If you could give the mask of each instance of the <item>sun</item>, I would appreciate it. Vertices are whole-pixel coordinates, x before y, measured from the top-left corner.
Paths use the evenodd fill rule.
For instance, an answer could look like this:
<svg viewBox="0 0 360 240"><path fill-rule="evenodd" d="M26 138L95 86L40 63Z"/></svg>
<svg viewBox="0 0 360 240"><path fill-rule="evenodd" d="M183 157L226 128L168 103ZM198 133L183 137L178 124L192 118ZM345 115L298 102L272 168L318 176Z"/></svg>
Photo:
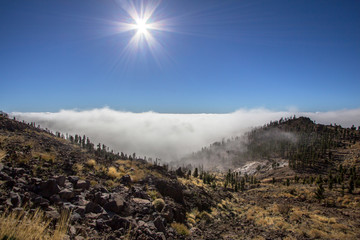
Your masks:
<svg viewBox="0 0 360 240"><path fill-rule="evenodd" d="M171 19L162 17L163 14L157 10L161 1L162 0L140 0L136 1L132 0L118 0L123 11L122 14L124 14L121 21L116 22L116 33L129 33L129 39L121 54L123 59L133 56L140 56L134 53L146 52L149 51L156 61L159 63L160 58L164 58L169 57L163 45L165 41L159 41L159 38L163 38L166 32L174 32L170 24Z"/></svg>
<svg viewBox="0 0 360 240"><path fill-rule="evenodd" d="M140 18L136 20L136 24L135 28L137 29L137 33L140 34L147 34L148 32L148 28L149 30L150 26L145 19L142 19Z"/></svg>

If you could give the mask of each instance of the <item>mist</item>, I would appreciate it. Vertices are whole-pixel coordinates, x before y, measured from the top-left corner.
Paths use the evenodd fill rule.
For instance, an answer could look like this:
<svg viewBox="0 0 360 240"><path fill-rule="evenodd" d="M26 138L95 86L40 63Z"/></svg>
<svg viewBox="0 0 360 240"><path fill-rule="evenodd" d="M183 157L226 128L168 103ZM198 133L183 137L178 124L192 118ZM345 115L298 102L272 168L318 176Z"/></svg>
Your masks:
<svg viewBox="0 0 360 240"><path fill-rule="evenodd" d="M360 125L360 109L319 112L275 111L264 109L254 109L250 110L242 109L226 114L173 114L150 112L137 113L120 111L106 108L79 111L75 110L62 110L58 112L14 112L9 115L28 122L35 122L45 128L63 133L86 135L95 144L101 142L115 151L130 154L135 152L138 156L159 157L164 162L173 161L187 154L194 152L216 141L220 141L224 138L228 138L242 135L253 127L261 126L271 121L278 120L282 117L298 116L307 116L318 123L327 124L334 123L347 127Z"/></svg>

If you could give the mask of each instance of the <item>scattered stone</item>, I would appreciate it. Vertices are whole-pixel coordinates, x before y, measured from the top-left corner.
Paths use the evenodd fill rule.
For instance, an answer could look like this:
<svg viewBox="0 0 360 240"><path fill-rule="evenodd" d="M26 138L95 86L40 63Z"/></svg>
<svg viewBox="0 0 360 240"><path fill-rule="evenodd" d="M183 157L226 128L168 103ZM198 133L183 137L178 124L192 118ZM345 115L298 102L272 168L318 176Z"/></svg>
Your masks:
<svg viewBox="0 0 360 240"><path fill-rule="evenodd" d="M114 215L110 220L106 221L105 220L105 224L112 228L112 230L117 230L121 228L128 229L130 225L130 221L128 219L121 217L117 215Z"/></svg>
<svg viewBox="0 0 360 240"><path fill-rule="evenodd" d="M114 198L105 204L104 207L105 210L110 211L116 213L120 213L124 210L125 206L125 201L124 197L119 194L116 194Z"/></svg>
<svg viewBox="0 0 360 240"><path fill-rule="evenodd" d="M167 196L172 198L178 203L183 204L184 202L183 194L181 185L177 182L173 181L167 181L162 179L158 179L155 183L155 186L160 193L164 196Z"/></svg>
<svg viewBox="0 0 360 240"><path fill-rule="evenodd" d="M94 200L94 202L99 204L99 205L103 206L108 202L109 198L109 194L100 192L96 192L98 193L95 193Z"/></svg>
<svg viewBox="0 0 360 240"><path fill-rule="evenodd" d="M60 191L59 194L60 198L66 200L72 199L75 195L74 192L68 189L64 189Z"/></svg>
<svg viewBox="0 0 360 240"><path fill-rule="evenodd" d="M39 194L44 197L49 198L51 196L60 192L60 189L55 179L51 179L40 183L39 188Z"/></svg>
<svg viewBox="0 0 360 240"><path fill-rule="evenodd" d="M166 231L166 229L161 218L162 217L158 217L154 220L154 224L158 231L161 232L165 233Z"/></svg>
<svg viewBox="0 0 360 240"><path fill-rule="evenodd" d="M49 200L46 199L40 196L39 196L37 197L33 200L33 201L35 205L43 207L43 208L47 208L49 205Z"/></svg>
<svg viewBox="0 0 360 240"><path fill-rule="evenodd" d="M103 208L98 204L91 201L86 205L85 209L85 213L99 213L103 212Z"/></svg>
<svg viewBox="0 0 360 240"><path fill-rule="evenodd" d="M57 210L53 209L55 210L46 211L45 214L47 217L52 219L57 220L60 218L60 215Z"/></svg>
<svg viewBox="0 0 360 240"><path fill-rule="evenodd" d="M125 175L120 178L120 183L121 183L127 186L131 184L132 181L130 176L129 175Z"/></svg>
<svg viewBox="0 0 360 240"><path fill-rule="evenodd" d="M149 200L140 198L133 198L132 200L135 204L142 205L151 205L151 202Z"/></svg>
<svg viewBox="0 0 360 240"><path fill-rule="evenodd" d="M76 190L77 189L88 190L90 186L90 182L86 180L87 181L83 180L78 180L75 185Z"/></svg>
<svg viewBox="0 0 360 240"><path fill-rule="evenodd" d="M19 194L18 193L10 192L10 201L13 207L17 207L21 206L21 198Z"/></svg>
<svg viewBox="0 0 360 240"><path fill-rule="evenodd" d="M69 176L68 179L72 184L76 184L79 179L79 177L77 176Z"/></svg>
<svg viewBox="0 0 360 240"><path fill-rule="evenodd" d="M61 199L59 195L60 194L56 194L52 195L49 199L52 203L58 204L61 203Z"/></svg>
<svg viewBox="0 0 360 240"><path fill-rule="evenodd" d="M56 177L55 178L55 179L57 183L60 187L65 187L65 185L66 177L64 176L58 176Z"/></svg>

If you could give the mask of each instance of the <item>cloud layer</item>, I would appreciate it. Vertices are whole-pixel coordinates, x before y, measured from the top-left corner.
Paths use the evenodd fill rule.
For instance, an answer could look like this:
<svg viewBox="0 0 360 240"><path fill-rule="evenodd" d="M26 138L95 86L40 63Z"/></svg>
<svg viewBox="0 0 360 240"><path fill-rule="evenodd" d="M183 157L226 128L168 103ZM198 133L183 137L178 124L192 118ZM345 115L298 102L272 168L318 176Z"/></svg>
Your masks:
<svg viewBox="0 0 360 240"><path fill-rule="evenodd" d="M252 127L261 126L271 121L278 120L282 117L297 116L307 116L319 123L327 124L336 123L346 127L353 125L360 126L360 109L319 112L271 111L266 109L240 110L226 114L168 114L152 112L137 113L117 111L109 108L102 108L84 111L64 110L53 113L46 112L28 113L15 112L10 114L18 119L39 124L44 128L65 133L86 135L96 144L100 142L117 151L122 151L126 153L135 153L139 156L159 157L166 161L174 160L186 154L190 153L221 139L241 135Z"/></svg>

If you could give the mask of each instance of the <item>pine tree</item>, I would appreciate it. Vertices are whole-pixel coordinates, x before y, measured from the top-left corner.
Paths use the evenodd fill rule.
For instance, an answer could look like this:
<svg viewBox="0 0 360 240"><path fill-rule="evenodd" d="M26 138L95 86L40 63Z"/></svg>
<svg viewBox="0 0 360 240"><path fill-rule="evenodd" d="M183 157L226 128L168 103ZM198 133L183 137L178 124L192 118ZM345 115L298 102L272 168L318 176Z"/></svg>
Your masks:
<svg viewBox="0 0 360 240"><path fill-rule="evenodd" d="M322 185L322 184L321 182L318 186L318 188L316 190L315 195L315 199L316 197L319 201L325 198L324 194L325 190Z"/></svg>
<svg viewBox="0 0 360 240"><path fill-rule="evenodd" d="M199 176L198 172L198 168L195 168L193 175L193 177L197 178Z"/></svg>
<svg viewBox="0 0 360 240"><path fill-rule="evenodd" d="M349 182L349 185L348 190L351 195L355 189L354 184L354 179L352 175Z"/></svg>

